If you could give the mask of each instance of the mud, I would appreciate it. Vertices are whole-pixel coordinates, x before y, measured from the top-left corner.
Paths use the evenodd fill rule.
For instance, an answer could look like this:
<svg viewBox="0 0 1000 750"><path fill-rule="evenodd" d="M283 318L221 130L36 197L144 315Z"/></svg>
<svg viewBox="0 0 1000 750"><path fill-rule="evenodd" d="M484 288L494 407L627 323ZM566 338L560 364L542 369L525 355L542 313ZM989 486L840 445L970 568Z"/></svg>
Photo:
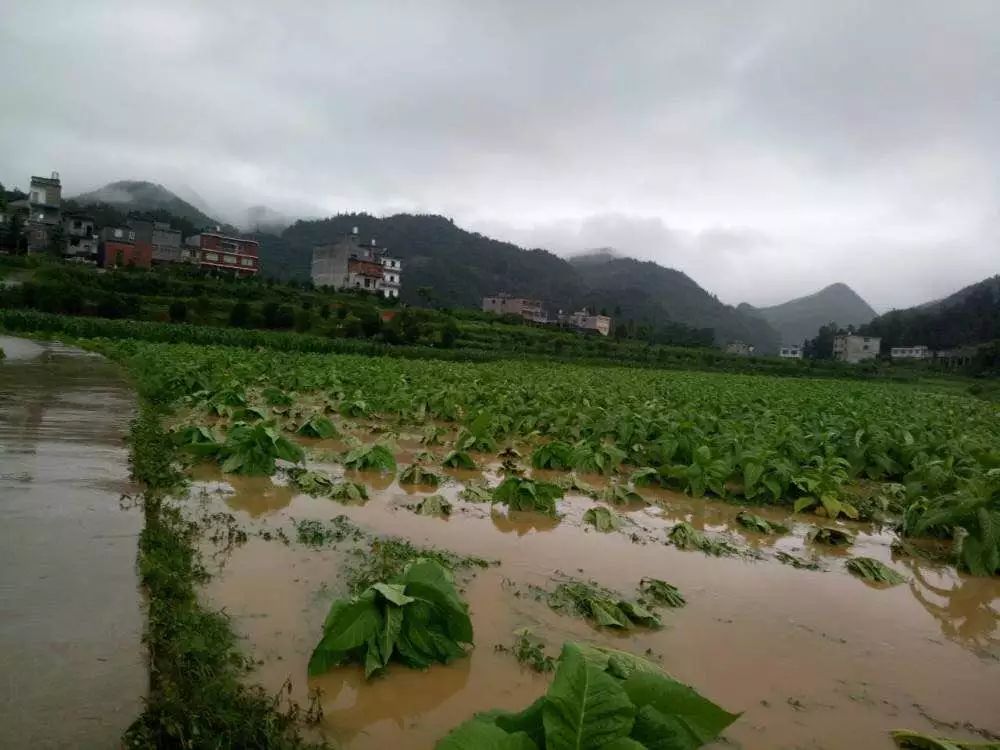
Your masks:
<svg viewBox="0 0 1000 750"><path fill-rule="evenodd" d="M631 521L620 532L603 534L581 526L582 514L596 501L574 494L561 501L559 520L459 501L460 481L436 489L456 504L448 519L420 517L404 508L416 495L388 478L348 472L368 485L372 500L359 508L293 493L287 503L266 512L248 495L244 479L231 482L202 467L200 488L212 490L208 506L225 506L250 528L291 527L292 519L329 519L341 514L373 533L402 536L418 544L501 561L501 565L479 572L465 587L477 638L470 658L421 673L394 665L386 676L365 683L358 667L343 667L317 679L306 679L306 665L331 600L344 592L343 572L352 558L347 546L327 551L255 539L230 553L205 593L214 606L225 608L261 663L253 678L275 692L290 679L295 697L306 705L310 688L322 690L320 734L349 748L427 748L455 725L479 710L523 707L545 690L550 677L536 675L493 646L512 644L514 630L526 626L545 639L553 656L564 640L584 639L655 656L667 671L743 717L726 732L726 746L746 748L892 748L888 732L898 727L981 740L969 727L1000 735L1000 580L970 578L920 559L893 559L891 535L870 524L845 524L857 537L847 550L806 542L811 517L795 517L771 507L753 512L792 527L790 535L768 536L746 532L734 520L739 507L664 491L640 490L651 505L616 509ZM614 633L555 613L530 593L529 585L552 589L554 577L586 577L633 597L641 577L660 577L678 586L689 601L683 609L661 611L665 628ZM679 519L726 537L755 554L718 558L665 545L666 530ZM907 576L908 583L890 588L871 587L846 573L844 560L861 555L879 558ZM776 561L777 549L819 561L823 571L798 570ZM278 478L253 481L262 496L286 496ZM462 481L498 477L491 472L462 472Z"/></svg>
<svg viewBox="0 0 1000 750"><path fill-rule="evenodd" d="M114 365L96 356L57 345L0 337L7 359L0 363L0 676L0 748L116 747L122 732L140 712L148 681L141 641L143 611L135 566L137 537L143 521L139 509L122 510L118 497L130 490L124 438L135 406L133 395Z"/></svg>

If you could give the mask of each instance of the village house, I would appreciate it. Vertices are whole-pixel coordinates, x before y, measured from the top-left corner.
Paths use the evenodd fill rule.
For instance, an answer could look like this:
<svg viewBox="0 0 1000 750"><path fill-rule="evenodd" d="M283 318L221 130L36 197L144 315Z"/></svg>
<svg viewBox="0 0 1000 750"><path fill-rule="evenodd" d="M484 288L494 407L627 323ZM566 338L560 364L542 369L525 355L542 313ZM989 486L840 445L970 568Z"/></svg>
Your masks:
<svg viewBox="0 0 1000 750"><path fill-rule="evenodd" d="M724 349L726 353L742 356L751 356L755 350L754 346L742 341L737 340L728 342Z"/></svg>
<svg viewBox="0 0 1000 750"><path fill-rule="evenodd" d="M69 258L87 261L97 261L99 252L99 239L96 229L96 222L93 216L73 213L63 216L63 224L66 242L67 243L62 253Z"/></svg>
<svg viewBox="0 0 1000 750"><path fill-rule="evenodd" d="M105 268L113 268L129 266L148 269L151 265L151 259L148 245L136 245L136 231L130 227L106 227L101 230L98 254L98 264Z"/></svg>
<svg viewBox="0 0 1000 750"><path fill-rule="evenodd" d="M171 227L169 223L156 221L140 220L130 220L129 225L136 233L136 244L149 247L150 256L154 266L166 263L183 263L181 231Z"/></svg>
<svg viewBox="0 0 1000 750"><path fill-rule="evenodd" d="M483 297L481 310L499 315L515 315L531 322L543 324L548 322L548 317L543 308L542 301L524 298L513 297L505 293L499 293L491 297Z"/></svg>
<svg viewBox="0 0 1000 750"><path fill-rule="evenodd" d="M230 272L238 276L256 275L259 271L259 242L221 234L217 232L203 232L186 238L182 254L183 261L197 264L202 270L217 270Z"/></svg>
<svg viewBox="0 0 1000 750"><path fill-rule="evenodd" d="M47 252L54 229L62 223L61 210L61 184L58 172L52 172L50 177L31 176L28 198L28 220L27 227L28 247L31 252Z"/></svg>
<svg viewBox="0 0 1000 750"><path fill-rule="evenodd" d="M316 287L331 287L335 289L356 289L390 298L398 298L401 290L401 260L388 256L388 248L378 246L374 238L367 245L360 243L358 227L354 227L350 234L331 244L316 246L313 251L311 278Z"/></svg>
<svg viewBox="0 0 1000 750"><path fill-rule="evenodd" d="M920 360L932 358L933 354L926 345L916 345L912 346L891 347L890 353L892 360L901 359L916 359Z"/></svg>
<svg viewBox="0 0 1000 750"><path fill-rule="evenodd" d="M559 320L560 324L566 326L582 331L595 331L604 337L610 334L612 321L610 317L603 315L598 315L590 313L587 309L584 309L564 316L560 311Z"/></svg>
<svg viewBox="0 0 1000 750"><path fill-rule="evenodd" d="M853 334L843 334L835 336L833 344L833 359L850 363L857 363L868 360L875 359L879 354L881 343L881 337L870 337Z"/></svg>
<svg viewBox="0 0 1000 750"><path fill-rule="evenodd" d="M800 345L785 345L780 347L779 353L779 357L784 358L803 359L803 347Z"/></svg>

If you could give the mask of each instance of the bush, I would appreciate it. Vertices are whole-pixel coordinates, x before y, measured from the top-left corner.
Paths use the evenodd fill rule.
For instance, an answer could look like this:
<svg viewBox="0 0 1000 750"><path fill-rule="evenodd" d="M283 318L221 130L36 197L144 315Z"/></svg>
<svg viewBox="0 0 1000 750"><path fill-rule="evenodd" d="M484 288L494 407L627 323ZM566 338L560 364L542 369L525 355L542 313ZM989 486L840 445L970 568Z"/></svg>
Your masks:
<svg viewBox="0 0 1000 750"><path fill-rule="evenodd" d="M171 323L182 323L186 321L187 317L187 305L182 301L178 300L171 303L169 307L169 318Z"/></svg>

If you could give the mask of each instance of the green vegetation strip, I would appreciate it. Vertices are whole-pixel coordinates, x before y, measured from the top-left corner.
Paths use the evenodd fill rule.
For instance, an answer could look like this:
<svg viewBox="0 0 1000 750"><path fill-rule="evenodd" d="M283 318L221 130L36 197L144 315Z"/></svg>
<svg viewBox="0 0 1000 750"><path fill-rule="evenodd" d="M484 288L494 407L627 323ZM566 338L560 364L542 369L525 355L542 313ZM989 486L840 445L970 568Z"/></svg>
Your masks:
<svg viewBox="0 0 1000 750"><path fill-rule="evenodd" d="M130 437L132 477L142 483L145 525L139 540L139 571L148 599L148 624L145 638L150 658L150 691L143 714L127 729L122 743L129 748L240 748L261 747L289 749L319 747L304 740L298 730L299 711L295 705L282 706L280 697L267 694L262 688L243 684L252 662L241 654L227 618L223 614L205 609L198 601L196 586L209 578L197 553L198 525L185 519L177 506L168 501L169 494L181 486L182 478L173 467L174 447L160 424L160 414L146 403L133 423Z"/></svg>

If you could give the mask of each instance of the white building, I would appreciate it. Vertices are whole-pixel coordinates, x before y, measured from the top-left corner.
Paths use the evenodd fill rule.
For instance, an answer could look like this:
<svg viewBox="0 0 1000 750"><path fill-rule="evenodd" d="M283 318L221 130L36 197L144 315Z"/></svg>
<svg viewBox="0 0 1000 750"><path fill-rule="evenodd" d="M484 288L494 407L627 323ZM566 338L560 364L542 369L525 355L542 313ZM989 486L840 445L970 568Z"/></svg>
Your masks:
<svg viewBox="0 0 1000 750"><path fill-rule="evenodd" d="M398 298L400 293L402 269L400 260L389 256L387 248L379 247L373 238L368 245L360 244L358 228L354 227L351 233L336 243L315 247L313 253L311 276L314 285L332 287L336 289L358 289L381 295L387 298Z"/></svg>
<svg viewBox="0 0 1000 750"><path fill-rule="evenodd" d="M559 320L560 324L565 325L581 330L595 330L603 336L608 336L610 332L612 320L609 316L591 314L588 310L584 309L568 315L559 314Z"/></svg>
<svg viewBox="0 0 1000 750"><path fill-rule="evenodd" d="M788 358L803 359L803 347L800 345L789 345L780 347L779 356L782 358Z"/></svg>
<svg viewBox="0 0 1000 750"><path fill-rule="evenodd" d="M867 360L875 359L879 354L881 343L881 337L869 337L852 334L844 334L834 337L833 352L834 359L851 363L856 363Z"/></svg>
<svg viewBox="0 0 1000 750"><path fill-rule="evenodd" d="M932 357L932 353L926 345L913 345L915 346L892 347L890 351L892 359L928 359Z"/></svg>
<svg viewBox="0 0 1000 750"><path fill-rule="evenodd" d="M742 356L750 356L754 354L755 348L754 346L742 341L729 341L724 348L726 353Z"/></svg>

